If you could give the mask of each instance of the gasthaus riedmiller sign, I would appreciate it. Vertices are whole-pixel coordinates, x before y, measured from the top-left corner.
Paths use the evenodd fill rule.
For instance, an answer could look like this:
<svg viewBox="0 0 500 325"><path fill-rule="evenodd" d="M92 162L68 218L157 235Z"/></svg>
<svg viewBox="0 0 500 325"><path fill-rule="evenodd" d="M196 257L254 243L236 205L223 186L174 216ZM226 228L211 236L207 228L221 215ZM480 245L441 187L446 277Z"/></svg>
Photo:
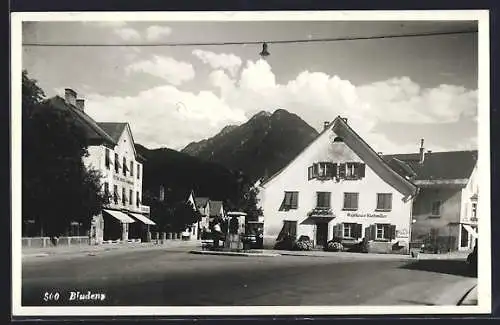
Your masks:
<svg viewBox="0 0 500 325"><path fill-rule="evenodd" d="M347 213L348 218L349 217L366 218L386 218L387 216L386 214L376 213L364 213L351 212Z"/></svg>

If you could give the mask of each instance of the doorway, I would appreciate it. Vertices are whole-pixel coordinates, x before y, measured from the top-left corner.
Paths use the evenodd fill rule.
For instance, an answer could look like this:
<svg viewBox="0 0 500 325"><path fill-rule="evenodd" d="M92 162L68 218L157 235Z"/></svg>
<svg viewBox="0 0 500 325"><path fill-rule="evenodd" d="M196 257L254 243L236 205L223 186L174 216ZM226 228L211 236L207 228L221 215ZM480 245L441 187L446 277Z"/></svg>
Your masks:
<svg viewBox="0 0 500 325"><path fill-rule="evenodd" d="M328 223L317 223L316 226L316 246L320 247L324 247L327 245L328 229Z"/></svg>

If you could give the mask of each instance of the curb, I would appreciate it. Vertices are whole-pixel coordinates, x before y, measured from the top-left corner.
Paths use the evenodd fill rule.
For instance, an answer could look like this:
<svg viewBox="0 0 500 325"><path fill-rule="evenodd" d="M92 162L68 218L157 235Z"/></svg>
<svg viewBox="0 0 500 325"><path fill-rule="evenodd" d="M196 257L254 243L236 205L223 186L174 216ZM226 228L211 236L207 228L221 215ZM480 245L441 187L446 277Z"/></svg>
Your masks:
<svg viewBox="0 0 500 325"><path fill-rule="evenodd" d="M262 253L247 253L233 252L213 251L205 251L193 250L188 253L202 255L215 255L230 256L234 256L255 257L275 257L280 256L280 254Z"/></svg>
<svg viewBox="0 0 500 325"><path fill-rule="evenodd" d="M458 301L457 305L477 305L477 285L475 285L470 289L468 290L462 298Z"/></svg>

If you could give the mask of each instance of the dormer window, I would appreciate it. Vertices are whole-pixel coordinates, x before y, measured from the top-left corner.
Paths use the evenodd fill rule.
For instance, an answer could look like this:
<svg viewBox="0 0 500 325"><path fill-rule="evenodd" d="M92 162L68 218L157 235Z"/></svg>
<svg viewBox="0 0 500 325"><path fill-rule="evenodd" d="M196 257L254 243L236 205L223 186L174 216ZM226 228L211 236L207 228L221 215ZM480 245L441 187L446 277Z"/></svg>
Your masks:
<svg viewBox="0 0 500 325"><path fill-rule="evenodd" d="M333 142L343 142L343 139L342 138L337 136L337 137L334 138Z"/></svg>

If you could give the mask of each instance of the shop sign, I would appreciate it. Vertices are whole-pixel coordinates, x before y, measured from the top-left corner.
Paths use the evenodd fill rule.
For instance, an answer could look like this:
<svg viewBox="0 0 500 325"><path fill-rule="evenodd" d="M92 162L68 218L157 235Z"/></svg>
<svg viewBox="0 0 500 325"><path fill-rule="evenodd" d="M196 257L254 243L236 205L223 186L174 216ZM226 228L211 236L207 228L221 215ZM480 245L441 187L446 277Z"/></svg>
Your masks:
<svg viewBox="0 0 500 325"><path fill-rule="evenodd" d="M127 183L131 185L134 185L134 182L129 180L129 179L126 178L115 174L114 176L113 174L113 179L117 181L123 182Z"/></svg>
<svg viewBox="0 0 500 325"><path fill-rule="evenodd" d="M348 217L365 218L386 218L387 216L386 214L368 213L359 213L355 212L351 213L352 212L348 213L347 214Z"/></svg>

